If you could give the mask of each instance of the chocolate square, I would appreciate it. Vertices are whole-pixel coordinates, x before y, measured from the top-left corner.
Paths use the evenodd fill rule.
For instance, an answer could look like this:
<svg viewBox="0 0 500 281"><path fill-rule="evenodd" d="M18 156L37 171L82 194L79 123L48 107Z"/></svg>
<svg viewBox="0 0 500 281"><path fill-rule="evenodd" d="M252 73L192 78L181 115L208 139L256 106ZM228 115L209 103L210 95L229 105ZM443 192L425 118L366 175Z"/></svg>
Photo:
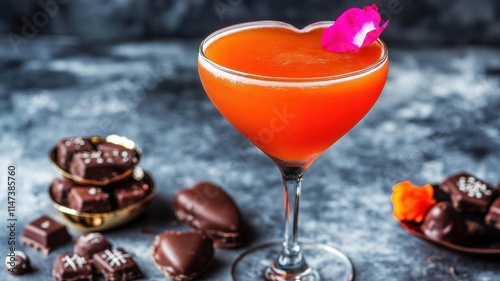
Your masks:
<svg viewBox="0 0 500 281"><path fill-rule="evenodd" d="M58 203L63 205L67 205L68 203L67 197L68 197L69 192L74 185L75 184L71 181L65 178L56 178L51 185L51 194L54 201Z"/></svg>
<svg viewBox="0 0 500 281"><path fill-rule="evenodd" d="M42 251L47 254L55 248L64 244L71 241L71 237L68 232L65 226L59 223L53 219L48 216L44 215L37 219L25 225L25 227L21 237L21 242L26 245Z"/></svg>
<svg viewBox="0 0 500 281"><path fill-rule="evenodd" d="M489 205L494 198L494 190L493 186L478 178L470 174L463 172L451 176L446 179L440 185L441 189L449 193L454 207L460 211L486 214Z"/></svg>
<svg viewBox="0 0 500 281"><path fill-rule="evenodd" d="M103 156L101 151L92 151L88 152L76 153L73 157L70 163L70 172L74 175L83 178L88 179L99 180L111 178L118 174L115 167L113 163L106 162Z"/></svg>
<svg viewBox="0 0 500 281"><path fill-rule="evenodd" d="M500 198L497 198L491 205L485 219L486 224L490 225L499 229L500 229Z"/></svg>
<svg viewBox="0 0 500 281"><path fill-rule="evenodd" d="M77 254L63 254L57 256L54 262L52 273L53 277L58 281L87 281L85 280L92 281L93 279L93 275L92 266L90 262L84 257L80 256Z"/></svg>
<svg viewBox="0 0 500 281"><path fill-rule="evenodd" d="M93 148L92 143L87 139L80 137L73 137L69 138L66 138L59 141L57 147L57 159L59 166L66 170L68 169L70 161L74 153L80 152L91 151Z"/></svg>
<svg viewBox="0 0 500 281"><path fill-rule="evenodd" d="M118 186L114 187L112 190L115 200L119 208L123 208L138 202L145 198L150 188L149 184L143 181L138 181L132 178L123 182L118 184Z"/></svg>
<svg viewBox="0 0 500 281"><path fill-rule="evenodd" d="M104 277L106 281L125 280L132 280L141 278L143 275L136 262L132 259L131 255L127 253L124 249L120 248L109 250L105 250L94 254L93 259L94 265L98 272L100 272Z"/></svg>
<svg viewBox="0 0 500 281"><path fill-rule="evenodd" d="M97 150L102 151L103 157L107 163L114 165L117 171L121 173L131 169L137 164L139 160L138 155L136 150L132 149L128 149L122 146L116 144L110 143L102 143L97 146Z"/></svg>
<svg viewBox="0 0 500 281"><path fill-rule="evenodd" d="M88 233L79 237L76 241L74 248L75 253L88 259L92 259L93 254L112 248L112 246L107 240L101 233Z"/></svg>
<svg viewBox="0 0 500 281"><path fill-rule="evenodd" d="M69 207L75 210L80 212L93 213L99 213L111 211L112 209L110 198L109 194L101 188L97 187L73 187L69 193L68 198L68 203Z"/></svg>

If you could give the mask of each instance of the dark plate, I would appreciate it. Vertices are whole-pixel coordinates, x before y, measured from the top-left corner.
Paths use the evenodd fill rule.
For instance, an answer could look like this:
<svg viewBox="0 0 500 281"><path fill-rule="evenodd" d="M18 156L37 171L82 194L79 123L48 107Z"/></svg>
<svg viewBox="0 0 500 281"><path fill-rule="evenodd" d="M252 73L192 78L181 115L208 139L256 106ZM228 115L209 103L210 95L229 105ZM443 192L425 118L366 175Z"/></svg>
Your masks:
<svg viewBox="0 0 500 281"><path fill-rule="evenodd" d="M484 225L482 217L473 215L468 215L465 217L468 224L476 224L480 230L466 240L459 242L452 242L432 239L425 235L420 229L421 223L402 221L399 222L402 228L411 234L424 240L452 250L464 253L479 255L500 255L500 230ZM449 196L439 189L438 185L433 185L435 192L434 192L436 201L450 201Z"/></svg>

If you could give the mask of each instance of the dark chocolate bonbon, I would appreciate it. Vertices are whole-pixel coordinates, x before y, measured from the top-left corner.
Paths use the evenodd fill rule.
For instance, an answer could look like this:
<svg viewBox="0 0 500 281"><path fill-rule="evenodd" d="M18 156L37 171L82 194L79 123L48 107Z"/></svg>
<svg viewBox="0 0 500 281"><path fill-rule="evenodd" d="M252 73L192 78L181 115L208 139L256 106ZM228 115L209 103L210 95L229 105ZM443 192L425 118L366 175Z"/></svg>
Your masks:
<svg viewBox="0 0 500 281"><path fill-rule="evenodd" d="M462 172L450 176L443 181L440 185L441 189L449 193L454 207L459 211L470 212L485 214L487 211L489 205L494 198L494 190L493 186L468 173Z"/></svg>
<svg viewBox="0 0 500 281"><path fill-rule="evenodd" d="M53 200L59 204L66 205L68 204L68 200L67 198L69 193L71 189L75 184L70 180L65 178L56 178L51 185L50 191L52 196Z"/></svg>
<svg viewBox="0 0 500 281"><path fill-rule="evenodd" d="M180 281L190 280L201 274L208 266L213 259L214 251L211 240L203 234L194 232L165 231L154 238L152 250L152 258L157 267L161 271L167 276L175 280L182 280Z"/></svg>
<svg viewBox="0 0 500 281"><path fill-rule="evenodd" d="M467 226L464 219L449 202L442 201L436 204L429 209L421 225L421 229L425 235L433 239L438 240L450 241L455 242L463 240L468 236Z"/></svg>
<svg viewBox="0 0 500 281"><path fill-rule="evenodd" d="M32 270L29 257L23 252L21 251L14 251L8 253L5 260L5 269L9 274L14 275L22 275L31 272Z"/></svg>
<svg viewBox="0 0 500 281"><path fill-rule="evenodd" d="M57 161L59 166L65 170L69 169L69 164L72 158L75 153L82 152L91 151L93 148L92 144L87 138L81 137L71 137L69 138L65 138L60 140L57 145Z"/></svg>
<svg viewBox="0 0 500 281"><path fill-rule="evenodd" d="M201 182L191 187L179 191L174 200L173 205L174 211L178 219L185 222L195 229L201 231L211 238L214 242L214 246L226 248L236 247L242 245L242 218L239 210L237 206L230 196L220 187L210 182Z"/></svg>
<svg viewBox="0 0 500 281"><path fill-rule="evenodd" d="M116 176L119 174L114 165L114 163L111 163L105 160L101 151L96 151L94 150L89 152L83 152L74 154L71 160L69 168L70 172L75 176L86 179L98 180L102 180L111 178Z"/></svg>
<svg viewBox="0 0 500 281"><path fill-rule="evenodd" d="M75 210L80 212L93 213L101 213L111 211L112 207L109 193L108 193L99 187L73 187L69 193L68 198L68 202L69 207Z"/></svg>
<svg viewBox="0 0 500 281"><path fill-rule="evenodd" d="M148 194L151 188L148 183L143 180L136 180L132 178L122 182L121 182L112 187L112 191L116 203L118 208L124 208L140 201L145 198Z"/></svg>
<svg viewBox="0 0 500 281"><path fill-rule="evenodd" d="M93 254L103 251L107 249L111 249L112 247L111 243L105 238L103 234L94 232L90 233L87 233L79 237L76 241L74 247L74 251L75 253L88 259L92 259Z"/></svg>
<svg viewBox="0 0 500 281"><path fill-rule="evenodd" d="M485 217L485 223L489 225L497 228L500 229L500 198L497 198L491 205L487 214Z"/></svg>

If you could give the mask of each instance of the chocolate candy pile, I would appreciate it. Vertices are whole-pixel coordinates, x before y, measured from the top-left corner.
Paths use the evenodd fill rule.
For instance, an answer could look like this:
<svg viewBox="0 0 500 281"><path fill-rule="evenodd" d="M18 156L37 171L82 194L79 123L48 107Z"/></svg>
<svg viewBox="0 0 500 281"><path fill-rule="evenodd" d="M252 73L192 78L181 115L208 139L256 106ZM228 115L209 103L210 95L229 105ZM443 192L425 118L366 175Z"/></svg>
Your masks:
<svg viewBox="0 0 500 281"><path fill-rule="evenodd" d="M53 277L59 281L87 280L92 281L96 273L102 275L106 281L121 280L134 280L142 277L143 275L137 264L129 254L123 248L114 248L101 233L87 233L78 238L75 243L73 253L60 254L55 259L52 272ZM41 251L46 254L54 249L71 241L71 237L68 233L66 227L48 216L42 214L42 216L27 224L24 229L21 239L22 243ZM10 274L19 275L32 271L29 259L25 253L16 251L14 257L6 259L6 269Z"/></svg>
<svg viewBox="0 0 500 281"><path fill-rule="evenodd" d="M80 137L73 137L60 140L57 146L57 163L62 169L71 173L73 179L63 178L58 178L53 181L50 190L51 198L57 203L83 213L104 213L123 208L139 202L148 196L152 189L147 181L130 177L122 181L102 186L84 184L77 179L92 180L103 180L112 179L134 168L139 160L138 150L129 148L113 143L103 141L93 142L90 138Z"/></svg>
<svg viewBox="0 0 500 281"><path fill-rule="evenodd" d="M209 182L201 182L191 187L180 190L174 198L173 208L177 218L191 227L194 231L165 231L155 237L152 247L152 260L159 270L171 279L183 281L192 280L208 269L214 256L215 248L232 248L240 246L245 242L243 235L243 221L238 207L229 195L219 186ZM54 278L59 281L76 280L92 280L96 273L104 276L105 280L132 280L144 276L137 264L124 249L113 247L101 233L88 233L78 238L75 243L73 253L60 254L55 259L52 273ZM105 211L110 209L110 201L120 208L135 203L137 194L143 195L140 182L130 179L108 191L103 187L79 186L66 179L56 179L50 188L53 200L76 210L84 212ZM55 248L72 241L65 226L45 215L26 225L21 240L25 244L40 250L47 254ZM25 269L30 270L29 261L25 255L18 255L19 264L26 264ZM20 271L20 266L14 268Z"/></svg>
<svg viewBox="0 0 500 281"><path fill-rule="evenodd" d="M143 179L137 180L132 177L126 180L106 186L85 186L64 178L58 178L53 181L50 188L50 194L52 199L57 203L83 213L103 213L124 208L141 201L149 195L151 191L150 184Z"/></svg>
<svg viewBox="0 0 500 281"><path fill-rule="evenodd" d="M495 227L500 229L500 187L495 188L490 184L468 173L462 172L445 179L439 186L449 200L442 201L437 203L429 209L421 225L421 230L429 237L438 240L443 240L453 242L460 242L481 231L484 231L483 227Z"/></svg>
<svg viewBox="0 0 500 281"><path fill-rule="evenodd" d="M62 254L57 256L54 262L52 273L53 277L58 281L87 280L92 281L95 273L102 275L106 281L121 280L133 280L143 277L143 274L131 255L121 248L114 248L101 233L87 233L77 239L75 244L73 253Z"/></svg>
<svg viewBox="0 0 500 281"><path fill-rule="evenodd" d="M100 233L87 233L78 238L75 243L73 253L67 253L58 255L55 259L52 272L53 277L58 281L94 280L94 275L99 274L103 276L106 281L123 280L133 280L143 277L143 274L131 255L121 248L113 248L110 242ZM58 247L71 241L71 236L69 235L65 226L59 223L47 215L43 215L25 226L21 239L23 244L41 251L46 254ZM31 272L32 270L29 259L25 253L16 250L13 257L7 257L6 262L6 271L13 275L19 275Z"/></svg>
<svg viewBox="0 0 500 281"><path fill-rule="evenodd" d="M209 182L201 182L191 187L179 191L174 200L173 205L174 211L178 219L184 222L194 230L194 232L165 231L155 237L152 248L152 259L159 270L163 272L166 276L175 280L190 280L196 277L208 268L214 254L214 247L227 248L237 247L243 245L242 231L243 223L239 209L232 199L221 187Z"/></svg>
<svg viewBox="0 0 500 281"><path fill-rule="evenodd" d="M133 149L129 149L117 144L106 142L92 142L90 138L80 137L73 137L60 140L57 145L57 163L63 170L68 171L75 177L92 180L103 180L112 178L132 169L139 162L139 154L137 150Z"/></svg>

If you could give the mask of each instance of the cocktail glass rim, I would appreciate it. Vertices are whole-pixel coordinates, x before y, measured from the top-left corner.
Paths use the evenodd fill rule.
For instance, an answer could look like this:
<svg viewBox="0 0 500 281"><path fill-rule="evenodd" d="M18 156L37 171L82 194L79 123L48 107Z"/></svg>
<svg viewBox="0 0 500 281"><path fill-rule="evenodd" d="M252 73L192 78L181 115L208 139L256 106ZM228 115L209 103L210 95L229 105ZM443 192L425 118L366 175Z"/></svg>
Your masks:
<svg viewBox="0 0 500 281"><path fill-rule="evenodd" d="M347 72L340 74L324 76L306 77L290 77L274 76L255 74L237 70L221 65L209 59L205 53L206 47L210 45L211 41L223 34L227 35L234 32L261 26L270 27L272 26L286 28L299 33L306 33L313 29L321 27L327 27L333 24L333 21L321 21L310 24L303 28L299 29L292 25L285 22L269 20L257 21L247 22L231 25L216 31L207 36L201 43L199 47L199 58L202 58L202 62L207 63L212 67L227 74L247 79L265 81L269 81L274 83L285 84L326 82L331 81L339 82L345 79L354 79L355 77L364 75L381 67L388 58L388 49L385 43L380 38L374 41L382 46L382 54L378 60L373 63L358 70Z"/></svg>

